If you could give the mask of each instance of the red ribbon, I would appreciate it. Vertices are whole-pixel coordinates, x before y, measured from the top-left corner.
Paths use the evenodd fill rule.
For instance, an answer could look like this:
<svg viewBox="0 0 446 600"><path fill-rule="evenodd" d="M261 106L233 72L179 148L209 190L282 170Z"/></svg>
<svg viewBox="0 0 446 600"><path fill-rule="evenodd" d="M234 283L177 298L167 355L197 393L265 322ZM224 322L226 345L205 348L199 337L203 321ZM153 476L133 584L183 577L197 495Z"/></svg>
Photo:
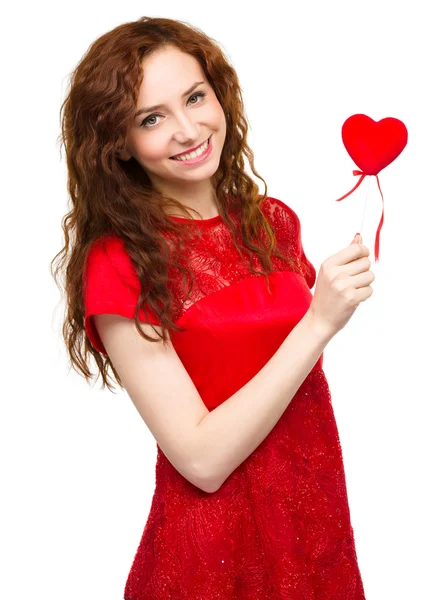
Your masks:
<svg viewBox="0 0 446 600"><path fill-rule="evenodd" d="M381 194L383 204L382 213L381 219L377 229L375 241L375 250L374 248L375 256L375 261L378 262L379 260L379 242L380 232L383 224L384 218L384 200L379 181L378 175L374 175L376 178L379 190ZM340 198L335 201L343 200L345 198L358 188L367 174L359 170L353 170L353 175L357 176L360 175L361 177L351 191L346 194Z"/></svg>

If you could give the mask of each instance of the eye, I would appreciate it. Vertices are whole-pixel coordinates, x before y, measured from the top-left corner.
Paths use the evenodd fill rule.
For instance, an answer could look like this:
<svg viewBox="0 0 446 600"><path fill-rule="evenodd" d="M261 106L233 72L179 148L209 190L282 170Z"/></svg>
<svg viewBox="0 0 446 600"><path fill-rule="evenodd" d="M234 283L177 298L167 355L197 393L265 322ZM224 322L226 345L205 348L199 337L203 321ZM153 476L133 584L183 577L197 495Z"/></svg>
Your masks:
<svg viewBox="0 0 446 600"><path fill-rule="evenodd" d="M150 119L155 118L159 116L163 116L158 113L154 113L145 117L141 124L142 127L151 128L157 125L159 123L150 123L148 127L147 124L149 120ZM189 97L188 103L192 99L190 98L199 97L205 97L206 93L202 92L198 92ZM196 102L192 104L197 104L197 102Z"/></svg>

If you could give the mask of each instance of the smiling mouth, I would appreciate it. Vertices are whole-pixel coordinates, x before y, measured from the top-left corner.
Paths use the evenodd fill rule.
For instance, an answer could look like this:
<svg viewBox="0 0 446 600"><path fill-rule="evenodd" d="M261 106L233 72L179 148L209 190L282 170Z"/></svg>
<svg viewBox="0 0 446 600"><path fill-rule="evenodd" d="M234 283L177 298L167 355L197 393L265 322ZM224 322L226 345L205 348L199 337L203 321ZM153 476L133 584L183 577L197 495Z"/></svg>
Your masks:
<svg viewBox="0 0 446 600"><path fill-rule="evenodd" d="M186 154L190 154L190 153L195 151L196 150L182 153L169 157L169 159L175 160L176 158L180 156L184 156ZM212 133L207 140L208 144L210 143L210 138L212 137ZM203 144L204 142L197 147L200 148Z"/></svg>

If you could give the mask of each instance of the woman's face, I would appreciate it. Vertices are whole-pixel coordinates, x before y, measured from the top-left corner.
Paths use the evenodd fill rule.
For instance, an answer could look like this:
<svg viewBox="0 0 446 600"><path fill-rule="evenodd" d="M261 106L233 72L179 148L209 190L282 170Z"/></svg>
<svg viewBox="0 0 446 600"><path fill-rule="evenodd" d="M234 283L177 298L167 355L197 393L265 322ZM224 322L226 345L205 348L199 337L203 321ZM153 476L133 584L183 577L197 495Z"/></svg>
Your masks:
<svg viewBox="0 0 446 600"><path fill-rule="evenodd" d="M169 47L158 51L145 59L143 63L144 76L139 93L134 123L127 137L127 152L121 157L126 160L133 156L147 173L155 187L172 194L177 190L185 190L190 184L192 192L198 183L209 182L210 178L217 171L226 135L226 119L222 108L211 86L204 75L199 62L192 56L184 53L173 47ZM209 157L200 164L188 166L170 157L200 145L211 137L212 148Z"/></svg>

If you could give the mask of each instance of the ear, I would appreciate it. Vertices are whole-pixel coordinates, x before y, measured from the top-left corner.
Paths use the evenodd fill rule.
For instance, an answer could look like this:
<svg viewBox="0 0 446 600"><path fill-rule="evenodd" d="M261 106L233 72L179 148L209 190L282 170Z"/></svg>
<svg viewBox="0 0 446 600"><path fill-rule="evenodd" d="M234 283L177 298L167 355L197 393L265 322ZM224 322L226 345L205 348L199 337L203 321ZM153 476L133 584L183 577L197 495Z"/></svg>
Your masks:
<svg viewBox="0 0 446 600"><path fill-rule="evenodd" d="M119 152L117 153L119 158L124 161L128 161L132 156L130 153L125 150L121 151L117 151Z"/></svg>

